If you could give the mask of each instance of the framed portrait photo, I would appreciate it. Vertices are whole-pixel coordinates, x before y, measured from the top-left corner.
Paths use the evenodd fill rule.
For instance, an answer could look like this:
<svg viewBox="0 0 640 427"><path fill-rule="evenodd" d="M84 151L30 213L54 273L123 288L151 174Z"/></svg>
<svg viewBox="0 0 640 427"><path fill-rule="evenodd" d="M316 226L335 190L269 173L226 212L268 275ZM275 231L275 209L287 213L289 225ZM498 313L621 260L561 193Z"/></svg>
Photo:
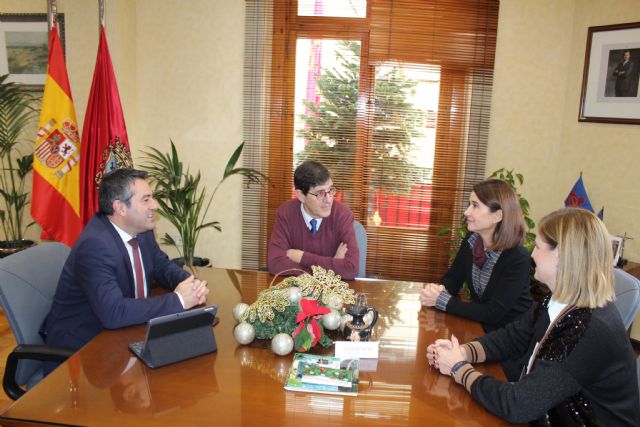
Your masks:
<svg viewBox="0 0 640 427"><path fill-rule="evenodd" d="M578 121L593 122L635 124L640 124L640 95L639 86L640 64L640 22L632 23L592 27L588 27L588 33L583 74L580 108Z"/></svg>
<svg viewBox="0 0 640 427"><path fill-rule="evenodd" d="M612 247L614 263L614 267L617 266L619 261L622 254L623 240L623 238L619 236L612 235L611 237L612 241Z"/></svg>
<svg viewBox="0 0 640 427"><path fill-rule="evenodd" d="M45 83L48 59L48 33L47 14L16 14L0 13L0 75L10 74L8 81L24 84L26 88L42 89ZM56 20L62 45L64 50L64 14L57 14Z"/></svg>

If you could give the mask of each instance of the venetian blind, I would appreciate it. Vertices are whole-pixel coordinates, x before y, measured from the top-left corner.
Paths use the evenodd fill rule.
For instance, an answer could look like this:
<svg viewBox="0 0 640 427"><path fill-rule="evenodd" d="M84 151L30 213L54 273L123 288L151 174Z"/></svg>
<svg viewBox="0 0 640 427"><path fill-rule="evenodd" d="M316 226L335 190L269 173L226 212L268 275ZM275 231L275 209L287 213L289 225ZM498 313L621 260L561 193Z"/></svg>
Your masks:
<svg viewBox="0 0 640 427"><path fill-rule="evenodd" d="M245 165L261 169L272 178L268 187L245 190L243 202L243 268L260 268L266 265L266 246L276 208L291 196L293 164L310 157L329 165L340 192L338 199L349 206L368 232L367 274L390 279L438 281L448 266L448 236L438 236L437 229L458 224L472 184L484 178L498 10L497 0L369 0L366 19L297 15L297 1L247 1L245 76ZM306 87L306 95L299 96L301 85ZM304 70L307 80L301 84L300 75ZM301 108L299 98L308 101Z"/></svg>

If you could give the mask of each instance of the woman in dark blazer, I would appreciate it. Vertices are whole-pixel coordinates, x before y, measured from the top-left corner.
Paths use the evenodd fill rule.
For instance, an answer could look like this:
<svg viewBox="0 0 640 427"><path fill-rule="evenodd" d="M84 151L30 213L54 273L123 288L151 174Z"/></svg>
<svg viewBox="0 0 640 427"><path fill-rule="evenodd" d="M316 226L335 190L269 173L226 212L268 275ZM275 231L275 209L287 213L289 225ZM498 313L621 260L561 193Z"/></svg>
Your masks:
<svg viewBox="0 0 640 427"><path fill-rule="evenodd" d="M480 322L486 332L502 327L529 311L532 305L529 286L531 270L530 254L522 245L525 233L524 219L516 193L508 183L493 179L481 182L475 185L469 199L469 206L465 212L469 234L461 244L456 258L440 284L427 284L421 295L421 303L426 306L433 306L446 312ZM465 281L469 286L471 301L464 301L457 297Z"/></svg>
<svg viewBox="0 0 640 427"><path fill-rule="evenodd" d="M469 235L462 241L456 258L440 284L428 283L420 296L421 304L482 323L485 332L495 330L527 314L532 308L532 300L530 292L531 259L529 253L522 245L525 234L524 220L517 195L510 185L501 180L491 179L479 183L474 186L469 198L469 206L464 213L466 218ZM503 363L503 367L508 377L515 380L519 376L520 367L517 361ZM457 296L466 281L470 291L472 301L464 301Z"/></svg>

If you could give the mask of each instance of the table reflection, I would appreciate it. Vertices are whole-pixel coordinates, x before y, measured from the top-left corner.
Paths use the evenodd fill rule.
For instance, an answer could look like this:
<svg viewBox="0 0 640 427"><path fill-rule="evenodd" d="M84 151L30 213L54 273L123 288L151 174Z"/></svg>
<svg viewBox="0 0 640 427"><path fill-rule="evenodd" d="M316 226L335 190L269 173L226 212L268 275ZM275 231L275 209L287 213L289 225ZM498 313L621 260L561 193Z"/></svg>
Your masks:
<svg viewBox="0 0 640 427"><path fill-rule="evenodd" d="M273 277L266 273L205 268L197 270L198 276L208 281L210 290L207 304L218 304L220 322L214 329L218 346L217 352L156 369L145 367L128 349L128 344L144 337L144 326L105 331L2 414L2 425L22 425L20 420L61 425L126 426L153 425L163 426L188 425L270 426L297 425L350 426L369 425L402 426L449 425L493 426L506 424L476 404L467 393L450 379L431 369L426 362L426 346L438 338L445 338L454 332L463 343L483 332L478 324L421 306L418 299L423 283L366 280L350 282L352 290L367 294L368 304L378 309L380 316L373 332L373 339L380 341L379 358L369 368L360 370L359 396L337 396L285 391L283 387L293 355L277 356L271 352L269 340L256 340L247 346L238 345L233 336L234 321L231 309L240 302L253 303L260 292L271 285ZM478 369L501 376L499 365L480 365ZM312 348L313 354L331 354L335 348ZM340 332L335 332L333 339L340 338Z"/></svg>
<svg viewBox="0 0 640 427"><path fill-rule="evenodd" d="M120 412L131 414L160 414L175 410L185 409L196 404L199 400L208 398L219 391L215 373L215 356L209 355L199 359L192 359L160 369L152 369L143 364L136 356L129 352L109 352L98 358L94 354L87 352L79 352L80 366L88 383L97 388L108 390L113 405ZM109 342L117 348L127 347L129 341L114 333ZM199 393L182 393L180 385L197 389Z"/></svg>

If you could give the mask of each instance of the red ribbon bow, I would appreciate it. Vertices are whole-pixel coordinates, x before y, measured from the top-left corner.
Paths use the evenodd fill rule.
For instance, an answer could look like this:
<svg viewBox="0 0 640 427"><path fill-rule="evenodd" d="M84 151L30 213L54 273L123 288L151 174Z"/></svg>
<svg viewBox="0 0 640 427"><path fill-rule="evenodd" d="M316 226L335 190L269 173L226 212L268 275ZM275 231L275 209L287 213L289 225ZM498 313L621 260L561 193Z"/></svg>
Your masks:
<svg viewBox="0 0 640 427"><path fill-rule="evenodd" d="M297 315L296 320L299 324L298 326L291 336L295 337L305 326L307 318L308 320L307 329L313 337L313 345L316 345L322 335L322 332L320 327L316 320L322 315L330 312L331 310L323 306L319 306L317 300L301 299L300 302L301 310Z"/></svg>

